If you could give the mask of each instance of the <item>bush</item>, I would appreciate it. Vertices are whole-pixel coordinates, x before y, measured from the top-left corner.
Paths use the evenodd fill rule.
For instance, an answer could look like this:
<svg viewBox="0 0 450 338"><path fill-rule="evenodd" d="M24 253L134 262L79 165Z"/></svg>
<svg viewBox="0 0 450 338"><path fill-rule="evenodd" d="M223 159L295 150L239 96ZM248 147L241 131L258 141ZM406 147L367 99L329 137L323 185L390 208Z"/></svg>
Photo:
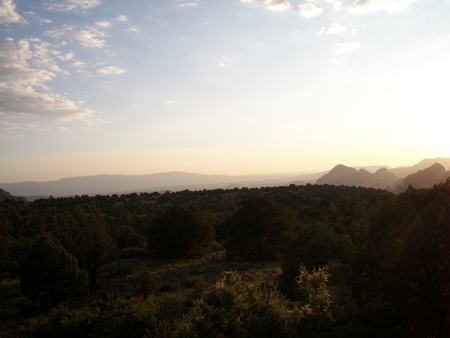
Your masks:
<svg viewBox="0 0 450 338"><path fill-rule="evenodd" d="M292 228L293 222L289 212L281 207L274 201L266 197L255 196L243 202L242 206L232 217L230 221L229 237L225 244L227 258L231 259L254 260L281 259L287 242L292 235Z"/></svg>
<svg viewBox="0 0 450 338"><path fill-rule="evenodd" d="M165 212L157 215L152 221L149 227L148 234L148 246L150 254L157 259L162 259L192 257L198 257L211 252L214 242L215 232L213 227L207 220L202 211L198 210L191 210L185 207L179 206L174 206Z"/></svg>
<svg viewBox="0 0 450 338"><path fill-rule="evenodd" d="M22 266L21 279L21 287L25 295L40 302L44 307L49 305L54 306L62 301L67 300L87 291L87 286L88 280L86 271L80 269L77 260L61 246L60 242L52 234L46 234L34 243L28 256Z"/></svg>

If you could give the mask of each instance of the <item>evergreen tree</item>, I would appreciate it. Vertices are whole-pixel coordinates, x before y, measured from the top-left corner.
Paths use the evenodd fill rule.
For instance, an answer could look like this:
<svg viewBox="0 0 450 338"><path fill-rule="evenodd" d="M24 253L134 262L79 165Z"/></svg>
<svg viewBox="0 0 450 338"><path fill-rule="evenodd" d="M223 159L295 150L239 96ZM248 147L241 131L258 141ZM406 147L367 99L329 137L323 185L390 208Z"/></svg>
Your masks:
<svg viewBox="0 0 450 338"><path fill-rule="evenodd" d="M55 306L60 302L71 298L87 290L87 274L79 268L77 260L61 246L60 242L51 234L47 233L36 241L32 247L30 252L21 268L21 287L25 295L31 298L40 300Z"/></svg>
<svg viewBox="0 0 450 338"><path fill-rule="evenodd" d="M243 202L242 206L232 217L230 222L229 237L225 244L227 252L227 257L233 259L254 260L277 259L281 258L287 242L292 235L292 230L293 222L289 212L281 207L274 201L266 197L255 196L248 199Z"/></svg>
<svg viewBox="0 0 450 338"><path fill-rule="evenodd" d="M150 225L148 231L148 247L150 252L155 258L160 259L188 257L197 257L210 251L214 242L215 232L213 227L208 221L203 213L199 210L193 210L180 206L173 206L165 212L159 214L155 216Z"/></svg>

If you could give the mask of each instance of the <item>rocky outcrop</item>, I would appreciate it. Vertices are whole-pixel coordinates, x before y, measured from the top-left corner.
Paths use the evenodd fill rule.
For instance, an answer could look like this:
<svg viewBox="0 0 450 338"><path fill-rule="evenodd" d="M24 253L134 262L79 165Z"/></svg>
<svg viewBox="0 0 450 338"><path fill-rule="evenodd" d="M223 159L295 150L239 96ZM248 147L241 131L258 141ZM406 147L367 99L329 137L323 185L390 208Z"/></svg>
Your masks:
<svg viewBox="0 0 450 338"><path fill-rule="evenodd" d="M354 168L344 166L340 164L332 169L330 172L324 175L316 181L316 184L344 185L351 186L359 186L363 187L385 189L399 179L396 176L388 171L386 168L382 168L373 173L370 172L364 169L357 170Z"/></svg>
<svg viewBox="0 0 450 338"><path fill-rule="evenodd" d="M357 173L357 170L354 168L345 166L345 165L340 164L336 166L330 171L331 172L325 174L316 181L316 184L324 184L341 185L345 185L344 181L347 181L347 178L353 174Z"/></svg>
<svg viewBox="0 0 450 338"><path fill-rule="evenodd" d="M5 191L2 189L0 189L0 201L6 200L10 199L20 201L25 201L27 200L23 197L18 197L12 196L9 192Z"/></svg>
<svg viewBox="0 0 450 338"><path fill-rule="evenodd" d="M419 171L404 178L403 183L404 187L412 186L416 188L430 188L439 183L444 181L448 178L450 173L446 171L443 165L439 163L436 163L431 166L423 170L419 170Z"/></svg>

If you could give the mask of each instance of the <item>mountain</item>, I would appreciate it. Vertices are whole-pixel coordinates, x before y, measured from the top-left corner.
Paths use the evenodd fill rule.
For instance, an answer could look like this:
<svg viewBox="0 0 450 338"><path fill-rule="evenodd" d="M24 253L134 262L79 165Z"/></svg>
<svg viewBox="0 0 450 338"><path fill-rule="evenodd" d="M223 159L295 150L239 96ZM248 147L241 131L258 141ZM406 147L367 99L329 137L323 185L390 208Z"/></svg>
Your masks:
<svg viewBox="0 0 450 338"><path fill-rule="evenodd" d="M5 191L2 189L0 189L0 201L6 200L9 199L20 201L25 201L27 200L23 197L20 197L12 196L9 192Z"/></svg>
<svg viewBox="0 0 450 338"><path fill-rule="evenodd" d="M322 184L343 185L347 185L348 180L347 178L358 172L355 168L345 166L345 165L340 164L336 166L330 171L330 172L324 175L316 181L316 184Z"/></svg>
<svg viewBox="0 0 450 338"><path fill-rule="evenodd" d="M218 188L227 189L231 189L235 187L249 187L276 186L287 185L294 181L301 179L301 176L292 174L252 175L231 176L223 175L209 175L180 172L170 172L145 175L102 175L67 178L54 181L38 182L25 182L0 184L3 189L7 190L16 195L26 196L28 200L32 200L46 196L62 197L60 196L121 194L137 192L169 191L214 189Z"/></svg>
<svg viewBox="0 0 450 338"><path fill-rule="evenodd" d="M438 158L436 159L426 159L413 166L390 169L384 168L379 169L373 174L364 168L358 170L354 168L345 166L341 164L336 166L329 172L325 174L316 181L316 184L342 185L368 187L391 190L392 192L399 193L405 191L409 185L418 188L429 188L438 183L443 182L450 177L450 171L446 171L444 165L450 164L450 158Z"/></svg>
<svg viewBox="0 0 450 338"><path fill-rule="evenodd" d="M427 188L431 187L436 184L443 182L450 177L450 172L445 170L444 166L439 163L434 163L433 165L425 169L421 170L413 174L411 174L404 178L403 185L405 188L411 185L416 188Z"/></svg>
<svg viewBox="0 0 450 338"><path fill-rule="evenodd" d="M57 197L81 195L104 195L149 192L214 189L232 189L236 187L265 187L280 186L292 184L301 185L309 183L357 186L387 189L396 192L403 191L407 186L404 180L407 176L429 168L435 163L439 163L446 168L450 167L450 158L439 158L435 159L426 159L413 166L392 169L380 166L370 166L353 168L340 164L334 167L331 171L306 174L297 174L293 173L283 174L257 175L210 175L181 172L170 172L145 175L101 175L66 178L54 181L38 182L0 183L0 187L5 191L9 191L13 196L23 196L30 201L51 196ZM441 180L442 168L435 168L437 175L431 174L428 170L422 175L430 175L438 177L435 181ZM422 184L418 181L428 182L425 178L421 179L414 176L405 180L412 180L413 184Z"/></svg>
<svg viewBox="0 0 450 338"><path fill-rule="evenodd" d="M341 164L336 166L328 173L324 175L316 181L316 184L344 185L353 186L370 187L374 188L385 189L389 186L398 181L399 178L385 168L378 169L374 174L363 168L358 170L354 168L345 166Z"/></svg>
<svg viewBox="0 0 450 338"><path fill-rule="evenodd" d="M450 158L432 158L428 159L425 159L416 164L412 166L406 167L401 167L388 170L400 178L404 178L409 175L413 174L421 170L428 168L436 163L440 164L446 168L450 168Z"/></svg>

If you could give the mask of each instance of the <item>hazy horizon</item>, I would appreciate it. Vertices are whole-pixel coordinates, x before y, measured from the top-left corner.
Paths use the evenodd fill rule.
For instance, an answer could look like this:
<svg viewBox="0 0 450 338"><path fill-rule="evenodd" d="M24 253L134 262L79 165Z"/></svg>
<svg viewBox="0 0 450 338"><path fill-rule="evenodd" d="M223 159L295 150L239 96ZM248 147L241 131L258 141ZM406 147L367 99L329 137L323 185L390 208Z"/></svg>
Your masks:
<svg viewBox="0 0 450 338"><path fill-rule="evenodd" d="M425 158L450 157L450 141L447 130L448 103L446 89L450 87L450 2L426 0L170 0L165 1L73 0L46 1L0 0L0 182L48 181L71 177L107 174L139 175L176 171L214 175L238 175L324 172L340 163L352 167L384 165L392 168L413 165Z"/></svg>

